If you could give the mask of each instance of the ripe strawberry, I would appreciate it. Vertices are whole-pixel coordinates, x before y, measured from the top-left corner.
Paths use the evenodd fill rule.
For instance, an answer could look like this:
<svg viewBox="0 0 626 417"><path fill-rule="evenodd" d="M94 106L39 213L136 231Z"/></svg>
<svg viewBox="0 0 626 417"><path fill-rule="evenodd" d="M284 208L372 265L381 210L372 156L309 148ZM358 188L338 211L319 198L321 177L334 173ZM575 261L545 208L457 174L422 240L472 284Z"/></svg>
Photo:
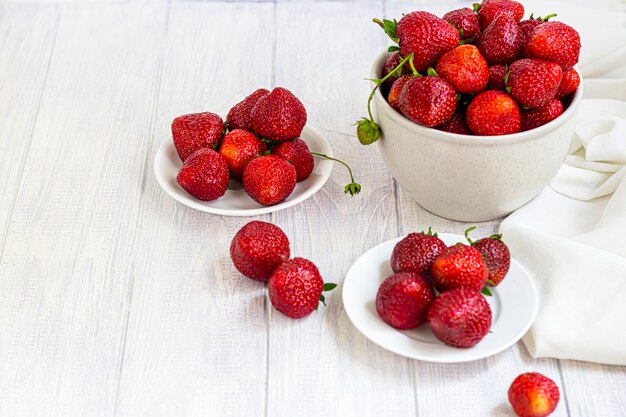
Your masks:
<svg viewBox="0 0 626 417"><path fill-rule="evenodd" d="M468 348L474 346L484 338L490 329L492 318L492 313L489 305L485 299L479 292L466 288L456 288L442 293L433 301L427 314L427 320L434 334L439 340L448 345L459 348Z"/></svg>
<svg viewBox="0 0 626 417"><path fill-rule="evenodd" d="M264 153L266 149L265 143L252 133L248 131L240 129L234 129L227 134L222 141L220 146L219 153L223 156L227 163L232 177L241 181L243 174L243 170L248 162L260 154Z"/></svg>
<svg viewBox="0 0 626 417"><path fill-rule="evenodd" d="M511 95L523 106L533 108L541 107L554 98L560 84L562 76L562 72L560 66L555 63L541 59L525 58L515 62L509 67L508 90Z"/></svg>
<svg viewBox="0 0 626 417"><path fill-rule="evenodd" d="M296 178L298 182L302 181L309 177L314 168L314 159L305 141L298 138L292 141L284 141L275 146L272 150L272 154L280 157L288 161L293 164L296 170Z"/></svg>
<svg viewBox="0 0 626 417"><path fill-rule="evenodd" d="M171 125L173 140L175 147L180 158L183 162L193 153L202 148L216 148L223 136L224 124L221 118L213 113L205 112L179 116L174 119Z"/></svg>
<svg viewBox="0 0 626 417"><path fill-rule="evenodd" d="M278 266L289 259L290 255L289 241L286 235L279 227L267 222L259 221L251 221L242 227L234 236L230 246L230 256L233 263L238 271L249 278L260 281L268 281L271 275Z"/></svg>
<svg viewBox="0 0 626 417"><path fill-rule="evenodd" d="M520 417L546 417L554 411L558 404L560 397L559 389L553 380L539 373L532 372L519 375L512 383L508 392L508 398L516 414Z"/></svg>
<svg viewBox="0 0 626 417"><path fill-rule="evenodd" d="M436 288L441 291L462 287L466 288L479 292L484 288L489 273L488 268L481 252L472 246L458 244L447 248L441 252L434 262L431 271L434 283Z"/></svg>
<svg viewBox="0 0 626 417"><path fill-rule="evenodd" d="M411 233L396 244L392 253L390 261L392 269L395 273L406 272L429 273L436 258L446 247L445 243L438 237L436 233L433 235L429 229L429 233Z"/></svg>
<svg viewBox="0 0 626 417"><path fill-rule="evenodd" d="M515 1L509 0L483 0L477 12L480 26L483 30L489 26L498 16L505 15L510 15L517 23L524 17L524 9L523 5Z"/></svg>
<svg viewBox="0 0 626 417"><path fill-rule="evenodd" d="M451 25L446 21L428 12L422 11L416 11L404 15L397 25L396 33L399 40L400 52L402 56L407 57L410 53L414 54L413 60L414 66L417 71L424 71L435 65L438 59L446 52L456 47L459 42L459 32Z"/></svg>
<svg viewBox="0 0 626 417"><path fill-rule="evenodd" d="M313 262L303 258L296 257L281 264L272 274L268 283L268 291L270 300L273 306L279 311L289 317L294 318L301 318L306 316L313 312L317 307L324 288L324 283L318 269Z"/></svg>
<svg viewBox="0 0 626 417"><path fill-rule="evenodd" d="M507 246L502 240L502 235L498 234L473 242L469 239L468 232L474 228L466 230L466 235L471 245L483 254L489 271L488 279L493 286L497 286L505 277L510 267L510 263L511 259L510 252Z"/></svg>
<svg viewBox="0 0 626 417"><path fill-rule="evenodd" d="M506 92L497 90L487 90L474 97L467 110L466 115L466 120L469 128L475 135L486 135L488 136L510 134L519 132L521 127L521 117L520 110L514 99L509 96Z"/></svg>
<svg viewBox="0 0 626 417"><path fill-rule="evenodd" d="M396 68L400 64L401 58L399 52L393 52L387 59L383 67L381 78L383 78ZM383 95L387 95L392 87L393 83L402 76L402 68L390 76L381 86Z"/></svg>
<svg viewBox="0 0 626 417"><path fill-rule="evenodd" d="M556 99L561 99L567 96L573 92L577 89L580 83L580 77L576 70L572 68L568 71L563 72L562 79L556 94Z"/></svg>
<svg viewBox="0 0 626 417"><path fill-rule="evenodd" d="M468 40L474 38L480 31L480 27L476 13L472 10L468 8L461 8L447 13L442 17L459 31L461 41L462 40Z"/></svg>
<svg viewBox="0 0 626 417"><path fill-rule="evenodd" d="M307 117L306 111L303 105L298 98L293 95L289 90L277 86L271 93L260 97L252 109L251 116L251 127L256 133L265 138L275 141L282 141L299 137L306 123Z"/></svg>
<svg viewBox="0 0 626 417"><path fill-rule="evenodd" d="M376 310L381 319L394 328L405 330L415 328L426 322L426 315L431 304L435 298L435 294L431 286L428 282L421 274L413 272L402 272L389 276L380 286L376 298Z"/></svg>
<svg viewBox="0 0 626 417"><path fill-rule="evenodd" d="M544 18L542 17L535 18L531 14L530 18L519 22L518 26L523 34L524 44L526 44L532 33L536 27L546 22L551 18L556 16L556 14L550 14Z"/></svg>
<svg viewBox="0 0 626 417"><path fill-rule="evenodd" d="M431 127L443 124L451 118L456 108L456 93L453 87L447 82L441 78L436 76L427 76L423 77L412 78L406 82L399 96L398 104L401 111L406 117L415 122L424 126Z"/></svg>
<svg viewBox="0 0 626 417"><path fill-rule="evenodd" d="M555 62L561 67L563 71L568 71L578 62L581 45L580 37L577 31L571 27L561 22L556 21L552 22L547 22L535 28L527 42L525 48L525 56L531 58L539 58Z"/></svg>
<svg viewBox="0 0 626 417"><path fill-rule="evenodd" d="M202 148L197 151L188 157L183 164L177 176L177 181L182 188L194 197L201 200L210 201L217 199L225 194L229 182L228 166L225 159L218 153L210 148Z"/></svg>
<svg viewBox="0 0 626 417"><path fill-rule="evenodd" d="M449 82L457 92L464 93L476 93L485 89L489 78L489 70L487 62L474 45L465 44L459 46L444 54L437 63L436 70L440 77Z"/></svg>
<svg viewBox="0 0 626 417"><path fill-rule="evenodd" d="M477 38L476 45L489 64L510 64L522 56L524 45L523 35L519 28L515 19L511 15L505 14L496 18Z"/></svg>
<svg viewBox="0 0 626 417"><path fill-rule="evenodd" d="M229 112L226 120L229 130L242 129L247 130L251 130L251 111L258 100L270 92L266 89L262 88L255 91L233 107Z"/></svg>
<svg viewBox="0 0 626 417"><path fill-rule="evenodd" d="M506 90L506 84L505 77L506 79L507 66L498 64L496 64L489 67L489 79L488 83L487 88L491 90Z"/></svg>
<svg viewBox="0 0 626 417"><path fill-rule="evenodd" d="M555 98L552 99L546 104L540 107L523 111L521 115L521 130L524 131L530 130L545 124L555 119L563 113L564 108L562 102Z"/></svg>
<svg viewBox="0 0 626 417"><path fill-rule="evenodd" d="M295 187L297 179L296 169L293 165L281 157L274 155L267 155L255 158L246 165L243 175L243 183L246 193L256 201L263 205L268 206L276 204L286 199L291 193Z"/></svg>
<svg viewBox="0 0 626 417"><path fill-rule="evenodd" d="M400 94L403 88L407 81L414 77L408 74L406 74L395 80L390 90L388 95L387 100L390 106L396 110L400 112L398 103Z"/></svg>
<svg viewBox="0 0 626 417"><path fill-rule="evenodd" d="M436 127L436 129L447 132L452 133L468 135L472 134L467 125L465 116L465 112L461 110L457 107L457 108L451 119L443 124Z"/></svg>

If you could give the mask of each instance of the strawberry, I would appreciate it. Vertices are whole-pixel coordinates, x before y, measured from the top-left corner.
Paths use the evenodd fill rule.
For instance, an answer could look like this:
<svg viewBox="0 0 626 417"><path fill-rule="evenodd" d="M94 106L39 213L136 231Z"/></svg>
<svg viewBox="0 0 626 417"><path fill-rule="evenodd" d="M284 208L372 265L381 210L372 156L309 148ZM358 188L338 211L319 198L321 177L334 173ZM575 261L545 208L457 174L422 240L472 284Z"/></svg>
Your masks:
<svg viewBox="0 0 626 417"><path fill-rule="evenodd" d="M251 112L251 127L256 133L265 138L275 141L282 141L299 137L306 123L307 117L306 111L303 105L298 98L293 95L289 90L279 87L277 87L270 93L259 98Z"/></svg>
<svg viewBox="0 0 626 417"><path fill-rule="evenodd" d="M428 12L422 11L418 11L405 14L397 24L396 32L400 48L400 54L406 58L412 52L414 55L413 62L414 66L417 71L425 71L430 67L435 65L438 59L446 52L456 47L459 42L459 32L451 25L446 21Z"/></svg>
<svg viewBox="0 0 626 417"><path fill-rule="evenodd" d="M426 315L431 304L435 298L435 294L431 286L428 282L421 274L413 272L402 272L390 276L383 281L378 290L376 298L376 310L381 319L394 328L405 330L415 328L426 322Z"/></svg>
<svg viewBox="0 0 626 417"><path fill-rule="evenodd" d="M458 244L447 248L441 252L434 262L431 271L434 283L436 288L441 291L462 287L466 288L479 292L484 288L489 273L488 268L481 252L472 246Z"/></svg>
<svg viewBox="0 0 626 417"><path fill-rule="evenodd" d="M229 112L226 120L229 130L242 129L247 130L251 130L251 112L254 106L261 97L263 97L270 92L266 89L262 88L255 91L233 107Z"/></svg>
<svg viewBox="0 0 626 417"><path fill-rule="evenodd" d="M242 227L235 235L232 240L230 247L230 256L233 263L237 270L244 275L249 278L260 281L268 281L271 275L278 266L289 259L290 255L289 241L286 235L279 227L267 222L259 221L251 221Z"/></svg>
<svg viewBox="0 0 626 417"><path fill-rule="evenodd" d="M177 181L182 188L194 197L201 200L210 201L217 199L225 194L228 184L229 179L228 166L226 160L218 153L210 148L202 148L197 151L188 157L183 164L177 176Z"/></svg>
<svg viewBox="0 0 626 417"><path fill-rule="evenodd" d="M531 58L539 58L555 62L561 67L563 71L568 71L578 62L581 45L580 37L577 31L571 27L561 22L556 21L552 22L547 22L535 28L526 43L525 48L525 56Z"/></svg>
<svg viewBox="0 0 626 417"><path fill-rule="evenodd" d="M555 97L557 91L561 81L562 75L561 67L555 63L541 59L525 58L514 62L509 68L508 86L507 91L523 106L533 108L541 107Z"/></svg>
<svg viewBox="0 0 626 417"><path fill-rule="evenodd" d="M415 122L424 126L431 127L443 124L451 118L456 108L456 93L453 87L442 78L436 76L415 77L407 81L402 90L399 97L398 104L401 111L406 117Z"/></svg>
<svg viewBox="0 0 626 417"><path fill-rule="evenodd" d="M469 40L474 38L480 31L480 27L477 15L472 9L466 8L461 8L447 13L442 17L459 31L460 39L463 40Z"/></svg>
<svg viewBox="0 0 626 417"><path fill-rule="evenodd" d="M546 22L551 18L556 16L556 14L551 14L545 17L534 18L532 14L531 14L530 18L525 20L521 21L518 25L523 35L524 43L525 45L536 27Z"/></svg>
<svg viewBox="0 0 626 417"><path fill-rule="evenodd" d="M489 69L486 61L474 45L465 44L457 47L445 53L438 61L436 67L436 71L440 77L449 82L458 93L476 93L484 90L489 79Z"/></svg>
<svg viewBox="0 0 626 417"><path fill-rule="evenodd" d="M536 108L523 111L521 115L521 130L524 131L530 130L545 124L555 119L563 113L564 108L562 102L555 98L552 99L546 104L541 107Z"/></svg>
<svg viewBox="0 0 626 417"><path fill-rule="evenodd" d="M481 341L488 334L492 321L492 311L486 300L479 292L466 288L456 288L442 293L433 301L427 314L427 320L434 334L439 340L448 345L459 348L469 348Z"/></svg>
<svg viewBox="0 0 626 417"><path fill-rule="evenodd" d="M443 124L436 127L436 129L447 132L452 133L468 135L472 134L467 125L465 116L465 112L461 110L457 106L457 109L453 115L448 121Z"/></svg>
<svg viewBox="0 0 626 417"><path fill-rule="evenodd" d="M248 131L240 129L236 129L231 131L223 138L218 152L223 156L227 163L232 177L241 181L243 175L243 171L247 163L255 157L265 152L266 148L265 143L252 133Z"/></svg>
<svg viewBox="0 0 626 417"><path fill-rule="evenodd" d="M272 149L272 154L280 157L288 161L293 164L296 170L296 180L299 182L304 180L310 176L314 168L314 160L313 156L309 150L307 143L299 138L292 141L285 141L278 144Z"/></svg>
<svg viewBox="0 0 626 417"><path fill-rule="evenodd" d="M315 264L307 259L297 257L284 262L274 271L269 279L268 286L268 292L270 300L275 309L289 317L294 318L301 318L307 316L315 310L316 310L324 289L324 283L318 269Z"/></svg>
<svg viewBox="0 0 626 417"><path fill-rule="evenodd" d="M498 64L495 64L489 67L489 79L488 83L487 88L491 90L506 90L506 80L507 66Z"/></svg>
<svg viewBox="0 0 626 417"><path fill-rule="evenodd" d="M488 283L496 287L505 277L510 267L510 263L511 259L510 252L507 246L502 240L502 234L497 234L487 237L474 242L470 238L468 233L476 228L472 227L465 231L465 235L469 243L483 254L489 270Z"/></svg>
<svg viewBox="0 0 626 417"><path fill-rule="evenodd" d="M216 148L223 136L224 124L220 116L213 113L205 112L179 116L174 119L171 125L173 140L175 147L180 158L183 162L193 153L202 148Z"/></svg>
<svg viewBox="0 0 626 417"><path fill-rule="evenodd" d="M556 99L561 99L567 96L573 92L577 89L580 83L580 77L576 70L572 68L568 71L563 72L563 75L556 94Z"/></svg>
<svg viewBox="0 0 626 417"><path fill-rule="evenodd" d="M436 258L447 247L444 243L437 235L432 233L429 228L428 233L411 233L396 244L393 250L390 261L392 269L395 273L406 272L429 273Z"/></svg>
<svg viewBox="0 0 626 417"><path fill-rule="evenodd" d="M399 106L398 102L399 100L399 96L403 88L407 81L414 77L408 74L406 74L395 80L390 90L388 95L387 100L390 106L399 112Z"/></svg>
<svg viewBox="0 0 626 417"><path fill-rule="evenodd" d="M476 45L489 64L510 64L522 56L524 45L523 35L519 28L515 19L511 15L505 14L496 18L477 38Z"/></svg>
<svg viewBox="0 0 626 417"><path fill-rule="evenodd" d="M509 0L483 0L477 10L478 19L481 29L485 29L498 17L502 15L510 15L517 23L524 17L524 9L523 5L515 1Z"/></svg>
<svg viewBox="0 0 626 417"><path fill-rule="evenodd" d="M487 90L474 97L467 110L466 115L466 120L469 128L475 135L486 135L488 136L510 134L519 132L521 127L521 117L520 110L514 99L509 96L506 92L497 90Z"/></svg>
<svg viewBox="0 0 626 417"><path fill-rule="evenodd" d="M557 406L560 398L559 390L554 381L539 373L531 372L519 375L512 383L508 391L508 398L516 414L520 417L545 417L551 414Z"/></svg>
<svg viewBox="0 0 626 417"><path fill-rule="evenodd" d="M255 158L246 165L243 175L243 183L246 193L256 201L265 206L273 205L283 201L290 195L295 187L297 179L296 169L293 165L281 157L274 155L268 155Z"/></svg>
<svg viewBox="0 0 626 417"><path fill-rule="evenodd" d="M387 75L398 66L402 58L400 57L399 52L395 52L390 54L385 63L383 67L381 78ZM390 76L381 86L383 95L387 95L391 89L394 82L402 75L402 71L397 71Z"/></svg>

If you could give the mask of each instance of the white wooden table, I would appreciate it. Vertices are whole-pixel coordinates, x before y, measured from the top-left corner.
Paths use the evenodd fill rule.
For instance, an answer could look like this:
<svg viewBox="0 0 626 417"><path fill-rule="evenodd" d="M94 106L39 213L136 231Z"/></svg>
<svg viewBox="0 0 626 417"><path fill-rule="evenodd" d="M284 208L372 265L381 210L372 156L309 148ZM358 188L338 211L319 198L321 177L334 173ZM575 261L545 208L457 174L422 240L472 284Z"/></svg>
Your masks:
<svg viewBox="0 0 626 417"><path fill-rule="evenodd" d="M269 307L265 286L242 277L232 266L227 252L232 235L250 219L226 218L201 213L178 204L161 191L152 173L152 160L158 146L169 134L170 120L182 113L208 110L225 114L231 105L256 88L280 85L292 89L306 105L311 123L327 136L338 156L351 162L364 189L356 199L344 196L345 171L338 166L324 189L305 203L260 219L280 225L291 238L293 253L315 260L326 280L341 283L350 265L362 252L385 240L430 226L439 231L462 232L468 225L445 220L424 211L404 194L386 170L375 148L358 146L351 123L365 113L369 64L386 43L384 35L369 21L376 16L394 16L421 6L404 2L281 2L233 3L132 0L80 2L0 2L0 416L135 416L512 416L505 398L509 383L522 371L536 370L552 377L561 388L562 400L554 416L626 416L626 368L569 361L531 359L521 343L489 359L463 364L439 365L405 359L378 348L356 332L343 311L339 288L328 297L328 307L303 320L289 320ZM498 227L496 221L477 225L480 233L491 233ZM439 12L454 6L443 2L434 9Z"/></svg>

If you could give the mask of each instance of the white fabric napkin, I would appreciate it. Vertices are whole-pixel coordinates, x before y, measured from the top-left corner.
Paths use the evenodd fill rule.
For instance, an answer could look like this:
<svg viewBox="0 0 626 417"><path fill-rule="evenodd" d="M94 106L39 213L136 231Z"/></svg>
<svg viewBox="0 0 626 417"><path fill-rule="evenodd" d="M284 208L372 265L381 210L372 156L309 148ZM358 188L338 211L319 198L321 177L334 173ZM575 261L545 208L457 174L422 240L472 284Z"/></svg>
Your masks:
<svg viewBox="0 0 626 417"><path fill-rule="evenodd" d="M550 2L550 7L559 12L559 19L579 29L583 45L580 66L585 83L585 97L580 106L576 131L570 154L554 180L539 196L503 221L500 230L514 257L520 261L529 272L538 288L540 303L537 319L523 340L533 357L550 357L581 360L609 364L626 365L626 26L623 12L596 11L590 8L566 6L562 3Z"/></svg>

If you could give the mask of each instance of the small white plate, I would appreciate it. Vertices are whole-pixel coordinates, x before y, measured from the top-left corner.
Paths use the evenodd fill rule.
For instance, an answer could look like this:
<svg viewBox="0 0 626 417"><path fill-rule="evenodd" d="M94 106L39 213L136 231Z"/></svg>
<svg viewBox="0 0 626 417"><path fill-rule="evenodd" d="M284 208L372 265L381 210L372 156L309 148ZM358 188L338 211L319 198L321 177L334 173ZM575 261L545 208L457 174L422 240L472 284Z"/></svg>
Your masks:
<svg viewBox="0 0 626 417"><path fill-rule="evenodd" d="M255 216L270 213L296 205L313 195L323 186L330 176L333 166L333 162L322 158L315 157L315 166L311 175L305 180L297 183L293 192L284 202L271 206L263 206L247 195L241 183L235 180L230 181L225 195L215 201L203 201L195 198L182 189L175 179L181 167L182 163L170 138L164 141L156 152L154 163L154 169L157 180L166 193L176 200L185 205L201 211L226 216ZM328 141L316 130L309 126L305 126L300 138L306 142L311 152L315 152L333 156L332 150Z"/></svg>
<svg viewBox="0 0 626 417"><path fill-rule="evenodd" d="M526 270L515 260L511 258L511 267L506 277L499 286L492 288L493 297L485 297L492 308L492 325L490 331L483 340L473 347L465 349L450 347L436 339L429 326L425 324L413 330L401 331L393 328L381 320L376 311L375 302L379 285L393 272L389 262L394 246L403 238L397 238L383 243L369 250L356 261L348 272L343 284L343 301L346 313L353 324L365 337L387 350L406 357L432 362L449 363L472 361L487 357L502 351L514 344L528 331L537 314L538 302L536 289ZM460 235L440 233L439 237L448 245L467 241Z"/></svg>

